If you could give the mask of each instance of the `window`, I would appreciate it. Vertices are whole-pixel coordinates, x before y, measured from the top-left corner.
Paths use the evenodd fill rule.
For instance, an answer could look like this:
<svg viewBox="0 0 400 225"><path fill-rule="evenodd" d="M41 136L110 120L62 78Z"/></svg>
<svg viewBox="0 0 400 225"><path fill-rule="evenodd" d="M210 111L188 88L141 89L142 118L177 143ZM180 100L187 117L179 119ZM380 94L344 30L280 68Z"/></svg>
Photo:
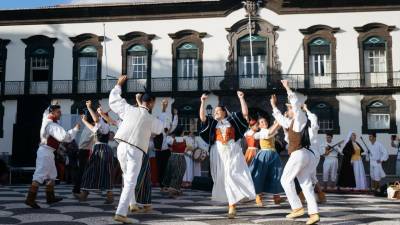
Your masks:
<svg viewBox="0 0 400 225"><path fill-rule="evenodd" d="M312 41L309 45L309 64L310 68L309 69L310 73L314 75L315 76L323 76L327 73L331 74L331 56L330 43L325 39L321 38L317 38Z"/></svg>
<svg viewBox="0 0 400 225"><path fill-rule="evenodd" d="M246 36L240 39L238 44L239 46L238 51L239 53L238 60L239 75L247 77L257 77L260 75L267 75L267 65L266 61L267 57L267 39L257 35L253 36Z"/></svg>
<svg viewBox="0 0 400 225"><path fill-rule="evenodd" d="M368 129L390 129L390 108L384 103L380 101L376 101L367 106L367 119Z"/></svg>
<svg viewBox="0 0 400 225"><path fill-rule="evenodd" d="M198 48L195 44L191 43L184 43L184 44L180 46L177 50L177 67L178 77L181 78L196 78L198 75L198 58L199 53Z"/></svg>
<svg viewBox="0 0 400 225"><path fill-rule="evenodd" d="M386 45L385 40L379 37L370 37L363 43L364 51L364 58L365 72L386 72Z"/></svg>
<svg viewBox="0 0 400 225"><path fill-rule="evenodd" d="M332 131L334 128L334 122L333 111L332 107L328 104L324 102L320 102L316 104L311 108L311 111L316 114L318 118L318 122L320 131L324 133Z"/></svg>
<svg viewBox="0 0 400 225"><path fill-rule="evenodd" d="M135 45L133 46L127 50L127 64L128 68L127 69L127 73L129 78L138 79L146 79L147 77L147 57L148 59L147 50L143 45Z"/></svg>
<svg viewBox="0 0 400 225"><path fill-rule="evenodd" d="M49 79L49 52L44 49L40 48L35 50L34 50L30 58L30 80L33 81L48 81Z"/></svg>
<svg viewBox="0 0 400 225"><path fill-rule="evenodd" d="M82 48L80 52L79 53L79 62L78 60L79 66L79 72L78 79L81 80L96 80L97 76L97 63L98 65L97 56L97 49L93 46L87 46L83 48Z"/></svg>

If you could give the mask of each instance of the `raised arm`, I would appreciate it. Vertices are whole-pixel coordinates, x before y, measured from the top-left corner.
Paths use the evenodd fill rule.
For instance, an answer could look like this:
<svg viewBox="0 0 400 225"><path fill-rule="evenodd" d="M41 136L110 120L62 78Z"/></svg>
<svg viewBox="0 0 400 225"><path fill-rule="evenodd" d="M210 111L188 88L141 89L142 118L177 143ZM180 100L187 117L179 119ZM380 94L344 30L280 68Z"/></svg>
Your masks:
<svg viewBox="0 0 400 225"><path fill-rule="evenodd" d="M311 129L318 131L319 130L318 119L317 115L313 113L310 111L309 110L306 104L305 105L304 103L303 108L306 113L307 118L310 120L311 124Z"/></svg>
<svg viewBox="0 0 400 225"><path fill-rule="evenodd" d="M208 95L204 94L202 94L201 99L200 97L201 103L199 112L199 116L202 123L206 122L207 118L206 117L205 102L208 97Z"/></svg>
<svg viewBox="0 0 400 225"><path fill-rule="evenodd" d="M118 126L118 122L111 118L108 113L104 112L100 106L97 111L100 115L107 123L111 125Z"/></svg>
<svg viewBox="0 0 400 225"><path fill-rule="evenodd" d="M173 109L173 120L171 126L169 130L169 134L170 133L174 132L178 124L178 111L177 109Z"/></svg>
<svg viewBox="0 0 400 225"><path fill-rule="evenodd" d="M87 100L89 101L86 101L86 106L94 122L97 123L99 122L99 118L95 111L94 110L93 111L92 104L91 100Z"/></svg>
<svg viewBox="0 0 400 225"><path fill-rule="evenodd" d="M288 129L290 126L291 120L283 115L277 107L277 100L276 95L271 95L271 99L270 100L271 106L273 110L273 116L279 125L286 129Z"/></svg>
<svg viewBox="0 0 400 225"><path fill-rule="evenodd" d="M291 105L294 115L293 120L294 118L293 130L297 132L299 132L304 128L307 123L307 117L305 113L301 108L304 103L304 102L300 100L296 93L292 91L289 85L287 80L282 80L281 82L284 87L286 90L288 95L288 99Z"/></svg>
<svg viewBox="0 0 400 225"><path fill-rule="evenodd" d="M125 75L121 75L123 76L120 76L115 87L111 90L109 98L109 103L110 109L114 112L115 112L123 121L126 109L127 108L131 106L126 102L126 100L121 97L121 92L122 92L121 88L124 83L126 82L127 78L127 76Z"/></svg>
<svg viewBox="0 0 400 225"><path fill-rule="evenodd" d="M141 97L142 99L142 94L141 93L137 93L135 96L136 101L139 107L140 106L142 105Z"/></svg>
<svg viewBox="0 0 400 225"><path fill-rule="evenodd" d="M81 119L83 124L90 130L92 131L94 127L94 126L87 121L87 117L85 115L81 115Z"/></svg>
<svg viewBox="0 0 400 225"><path fill-rule="evenodd" d="M241 109L242 114L244 118L246 118L247 121L248 119L248 107L244 97L244 93L241 91L237 91L237 94L240 101Z"/></svg>

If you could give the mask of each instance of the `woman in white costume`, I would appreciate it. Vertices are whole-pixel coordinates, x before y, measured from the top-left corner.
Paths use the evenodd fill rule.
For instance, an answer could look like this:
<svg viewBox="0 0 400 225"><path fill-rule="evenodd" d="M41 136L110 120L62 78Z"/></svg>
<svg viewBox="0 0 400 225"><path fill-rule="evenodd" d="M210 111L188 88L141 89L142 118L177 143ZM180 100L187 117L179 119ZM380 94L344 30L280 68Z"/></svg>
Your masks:
<svg viewBox="0 0 400 225"><path fill-rule="evenodd" d="M211 148L210 153L210 163L211 173L214 183L212 194L212 199L221 202L229 202L229 208L228 217L233 219L236 215L236 204L243 199L251 200L255 199L255 191L250 172L245 161L239 141L244 135L248 127L247 118L248 112L248 108L244 98L243 92L238 91L237 94L239 98L241 106L241 112L235 112L228 116L225 108L221 106L216 107L214 113L214 117L207 117L205 111L205 103L208 96L204 93L201 97L200 118L202 125L200 135L205 142L209 144Z"/></svg>

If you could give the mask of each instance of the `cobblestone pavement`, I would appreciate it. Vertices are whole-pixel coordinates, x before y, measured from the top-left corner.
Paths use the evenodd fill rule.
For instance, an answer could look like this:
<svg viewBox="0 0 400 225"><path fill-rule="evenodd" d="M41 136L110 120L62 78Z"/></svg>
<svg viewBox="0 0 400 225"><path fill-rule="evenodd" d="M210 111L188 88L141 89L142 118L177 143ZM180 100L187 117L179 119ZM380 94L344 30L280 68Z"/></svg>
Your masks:
<svg viewBox="0 0 400 225"><path fill-rule="evenodd" d="M251 202L240 204L238 208L238 217L232 221L226 218L227 206L210 202L210 193L193 190L185 190L183 195L176 199L168 198L157 189L153 189L153 211L149 213L130 214L129 217L136 220L138 224L175 225L191 225L254 224L289 225L305 224L306 217L295 220L285 219L285 214L289 212L289 206L286 201L280 205L273 205L271 198L266 199L266 207L258 208ZM45 203L44 187L42 187L38 195L38 201L42 208L38 210L29 208L23 203L28 187L19 185L0 187L0 224L49 225L87 225L118 224L112 220L115 210L115 205L103 205L104 197L101 193L90 193L87 203L79 203L71 194L72 187L68 185L57 185L56 193L64 197L63 201L50 206ZM318 224L330 224L345 225L360 224L389 225L400 224L400 201L393 201L368 195L361 195L349 194L345 195L337 194L328 194L328 202L320 206L321 222ZM117 202L120 190L116 188L115 193Z"/></svg>

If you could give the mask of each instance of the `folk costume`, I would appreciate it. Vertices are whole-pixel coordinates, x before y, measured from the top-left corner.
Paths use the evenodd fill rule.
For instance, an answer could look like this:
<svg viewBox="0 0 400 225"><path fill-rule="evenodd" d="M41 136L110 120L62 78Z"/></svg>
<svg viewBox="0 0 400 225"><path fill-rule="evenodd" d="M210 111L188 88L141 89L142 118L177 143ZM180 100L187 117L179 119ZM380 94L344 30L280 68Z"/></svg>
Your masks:
<svg viewBox="0 0 400 225"><path fill-rule="evenodd" d="M377 190L378 188L379 190L379 182L380 182L382 178L386 177L386 174L383 169L382 164L383 162L388 160L389 154L388 156L388 152L381 142L377 141L376 141L372 144L371 142L370 149L369 147L370 151L369 157L370 161L370 172L371 180L375 182L373 189Z"/></svg>
<svg viewBox="0 0 400 225"><path fill-rule="evenodd" d="M326 142L320 146L320 153L323 157L324 155L323 172L323 182L329 182L336 183L337 179L338 165L338 155L341 154L341 149L337 146L333 147L330 152L326 155L326 148L328 147L332 147L333 143L331 142Z"/></svg>
<svg viewBox="0 0 400 225"><path fill-rule="evenodd" d="M302 111L301 107L304 103L305 98L290 90L287 91L288 98L294 113L294 118L290 119L282 115L278 108L274 107L273 110L273 116L282 127L287 130L288 152L290 156L286 164L282 174L281 181L282 186L285 192L293 212L287 215L288 218L295 218L304 214L304 210L301 201L296 192L294 179L297 178L302 189L307 202L308 212L310 218L307 224L312 224L319 221L318 208L314 193L314 186L313 186L316 167L314 162L318 160L314 152L310 149L311 143L309 135L306 134L308 120L304 111Z"/></svg>
<svg viewBox="0 0 400 225"><path fill-rule="evenodd" d="M364 151L359 143L351 140L351 136L354 132L350 131L346 139L345 144L342 151L343 155L342 163L340 169L338 179L338 186L341 187L355 188L357 190L363 190L367 189L367 185L365 173L361 155Z"/></svg>
<svg viewBox="0 0 400 225"><path fill-rule="evenodd" d="M63 198L55 197L54 190L54 182L57 176L57 171L54 157L55 157L54 153L59 147L62 142L71 142L75 137L79 129L75 128L68 131L61 127L50 113L49 111L52 107L48 107L43 114L42 122L40 132L40 143L37 151L36 166L32 181L25 203L32 208L41 208L36 202L36 198L38 190L40 184L43 184L46 180L46 199L48 204L54 203L62 200Z"/></svg>
<svg viewBox="0 0 400 225"><path fill-rule="evenodd" d="M258 140L254 138L254 134L257 133L252 129L251 128L252 126L256 125L257 121L253 120L251 120L249 126L250 126L250 129L246 132L244 136L246 141L247 147L247 149L245 153L245 159L247 164L250 165L252 161L256 155L259 148L259 140Z"/></svg>
<svg viewBox="0 0 400 225"><path fill-rule="evenodd" d="M109 138L110 126L100 117L99 120L91 130L95 135L95 143L92 150L90 157L82 177L82 191L80 200L85 201L90 191L107 191L107 198L105 202L107 204L111 204L113 201L113 197L112 190L113 186L112 181L112 174L114 167L114 163L113 152L112 148L108 144Z"/></svg>
<svg viewBox="0 0 400 225"><path fill-rule="evenodd" d="M168 189L168 191L171 197L175 197L176 195L180 194L182 182L186 169L187 165L186 164L186 160L184 155L187 145L185 139L182 137L178 136L176 137L168 137L168 143L171 147L171 155L167 165L163 182L163 186Z"/></svg>
<svg viewBox="0 0 400 225"><path fill-rule="evenodd" d="M211 173L214 183L212 194L212 199L221 202L228 202L230 206L233 206L240 201L244 199L252 200L255 199L255 191L250 172L244 158L242 150L239 143L240 139L244 136L248 126L246 120L241 112L235 112L220 121L215 120L212 116L208 116L206 120L202 125L202 129L200 133L201 138L210 146L210 161ZM232 212L229 216L236 214Z"/></svg>
<svg viewBox="0 0 400 225"><path fill-rule="evenodd" d="M109 101L109 105L112 111L116 113L122 120L118 130L115 136L115 140L119 142L117 154L123 174L124 186L120 198L116 213L115 220L127 222L128 205L136 205L136 201L134 193L140 170L141 170L143 158L143 154L147 153L150 138L152 134L159 135L163 129L163 122L159 120L150 114L149 109L143 106L135 107L127 103L126 100L121 97L121 86L117 85L110 91ZM152 97L147 93L142 96L142 100L148 100Z"/></svg>
<svg viewBox="0 0 400 225"><path fill-rule="evenodd" d="M253 135L254 139L259 141L260 149L251 163L249 167L254 184L257 197L256 201L257 205L262 206L262 194L267 193L274 194L274 199L276 204L279 204L280 200L279 193L284 192L280 182L281 177L282 173L282 163L280 159L279 153L275 150L275 137L276 133L270 133L269 129L262 128L261 130Z"/></svg>

